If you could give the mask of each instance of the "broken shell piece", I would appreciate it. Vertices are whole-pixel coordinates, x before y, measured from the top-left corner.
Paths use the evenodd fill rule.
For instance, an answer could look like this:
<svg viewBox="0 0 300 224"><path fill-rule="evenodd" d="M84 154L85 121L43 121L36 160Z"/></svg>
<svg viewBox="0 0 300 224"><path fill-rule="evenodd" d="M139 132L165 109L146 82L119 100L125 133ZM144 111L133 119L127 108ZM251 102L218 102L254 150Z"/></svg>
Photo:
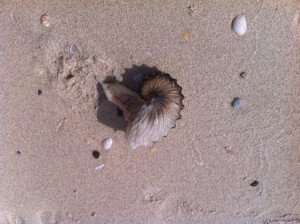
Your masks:
<svg viewBox="0 0 300 224"><path fill-rule="evenodd" d="M95 166L95 170L100 170L104 168L105 164L99 164Z"/></svg>
<svg viewBox="0 0 300 224"><path fill-rule="evenodd" d="M103 140L102 145L105 150L107 150L111 148L112 144L113 143L112 138L107 138Z"/></svg>
<svg viewBox="0 0 300 224"><path fill-rule="evenodd" d="M46 14L42 15L41 20L42 25L48 27L50 26L49 19L49 14L48 13L44 13Z"/></svg>
<svg viewBox="0 0 300 224"><path fill-rule="evenodd" d="M183 108L182 100L184 98L181 92L182 88L178 85L176 80L170 77L170 75L165 73L154 73L144 77L140 87L140 95L117 82L109 84L105 83L102 83L103 88L108 99L119 107L124 111L124 119L129 122L126 132L126 137L128 146L133 149L140 145L144 145L145 146L153 142L157 142L162 137L167 135L169 130L170 129L175 126L175 122L181 117L180 112Z"/></svg>

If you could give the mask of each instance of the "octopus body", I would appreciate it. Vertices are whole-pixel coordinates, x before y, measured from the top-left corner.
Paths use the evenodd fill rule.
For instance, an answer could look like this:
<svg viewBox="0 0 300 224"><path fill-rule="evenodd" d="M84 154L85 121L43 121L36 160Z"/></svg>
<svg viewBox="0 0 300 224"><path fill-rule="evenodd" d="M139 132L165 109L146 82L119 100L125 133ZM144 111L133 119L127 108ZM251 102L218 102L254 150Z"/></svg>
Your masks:
<svg viewBox="0 0 300 224"><path fill-rule="evenodd" d="M130 148L134 149L141 145L145 146L151 143L156 142L163 136L167 136L169 129L174 128L177 120L181 118L180 111L184 108L182 101L184 97L181 92L182 88L178 85L176 80L166 73L152 73L145 76L140 85L139 93L136 92L117 82L113 83L101 83L108 100L118 106L124 113L124 118L128 123L125 135L127 144Z"/></svg>

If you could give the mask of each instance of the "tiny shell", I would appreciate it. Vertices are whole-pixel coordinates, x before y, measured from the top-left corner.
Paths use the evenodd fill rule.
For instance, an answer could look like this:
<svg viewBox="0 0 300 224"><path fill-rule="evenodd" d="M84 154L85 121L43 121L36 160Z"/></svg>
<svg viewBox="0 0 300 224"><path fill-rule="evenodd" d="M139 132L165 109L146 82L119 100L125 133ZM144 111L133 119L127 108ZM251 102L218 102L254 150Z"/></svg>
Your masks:
<svg viewBox="0 0 300 224"><path fill-rule="evenodd" d="M42 15L41 20L42 25L48 27L50 26L49 19L49 14L48 13L44 13L46 14Z"/></svg>
<svg viewBox="0 0 300 224"><path fill-rule="evenodd" d="M99 164L95 166L95 170L100 170L104 168L105 164Z"/></svg>
<svg viewBox="0 0 300 224"><path fill-rule="evenodd" d="M112 142L112 138L107 138L103 140L102 145L105 150L109 150L107 149L111 148L113 140Z"/></svg>
<svg viewBox="0 0 300 224"><path fill-rule="evenodd" d="M245 16L241 15L239 15L235 17L232 22L232 29L237 35L242 36L246 33L247 28L247 24Z"/></svg>

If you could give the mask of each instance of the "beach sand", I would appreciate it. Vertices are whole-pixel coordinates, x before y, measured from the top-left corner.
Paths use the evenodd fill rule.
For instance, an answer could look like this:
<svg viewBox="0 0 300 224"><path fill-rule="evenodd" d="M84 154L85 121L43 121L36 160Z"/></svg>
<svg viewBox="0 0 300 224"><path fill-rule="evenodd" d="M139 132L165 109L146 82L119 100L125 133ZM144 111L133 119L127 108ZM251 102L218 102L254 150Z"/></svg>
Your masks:
<svg viewBox="0 0 300 224"><path fill-rule="evenodd" d="M8 224L121 223L248 223L289 224L300 223L300 96L299 55L300 1L179 1L75 1L2 1L0 12L0 65L1 71L0 90L0 223ZM183 89L185 107L175 129L171 129L168 136L153 144L133 150L127 147L124 132L127 123L118 115L116 106L107 100L99 83L111 75L133 88L138 88L134 80L155 70L169 73ZM238 15L246 16L247 32L241 37L231 30L232 19ZM103 149L102 140L112 137L113 143L109 150ZM240 104L232 107L232 100L237 97L241 99Z"/></svg>

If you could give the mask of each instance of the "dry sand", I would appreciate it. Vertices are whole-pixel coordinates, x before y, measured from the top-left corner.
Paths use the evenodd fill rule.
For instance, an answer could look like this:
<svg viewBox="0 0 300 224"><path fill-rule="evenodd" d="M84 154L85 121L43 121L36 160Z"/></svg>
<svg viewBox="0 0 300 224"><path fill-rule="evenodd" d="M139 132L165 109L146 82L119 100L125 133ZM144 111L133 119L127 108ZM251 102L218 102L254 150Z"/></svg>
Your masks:
<svg viewBox="0 0 300 224"><path fill-rule="evenodd" d="M1 146L0 151L0 223L36 223L40 224L83 223L230 223L300 223L300 151L299 144L300 96L299 55L300 1L292 1L141 1L115 1L2 1L0 9L0 66L1 70L0 95ZM185 107L175 129L170 130L169 135L153 145L132 150L125 146L124 130L127 125L117 113L116 107L107 101L98 83L111 74L133 86L133 77L152 71L153 67L171 74L183 88ZM241 13L246 17L248 28L244 36L238 37L231 29L232 19ZM113 146L108 150L102 149L102 140L108 137L113 139ZM231 102L235 96L244 99L240 107L232 109ZM41 25L41 17L46 12L49 16L49 27ZM99 159L93 157L92 150L99 150Z"/></svg>

